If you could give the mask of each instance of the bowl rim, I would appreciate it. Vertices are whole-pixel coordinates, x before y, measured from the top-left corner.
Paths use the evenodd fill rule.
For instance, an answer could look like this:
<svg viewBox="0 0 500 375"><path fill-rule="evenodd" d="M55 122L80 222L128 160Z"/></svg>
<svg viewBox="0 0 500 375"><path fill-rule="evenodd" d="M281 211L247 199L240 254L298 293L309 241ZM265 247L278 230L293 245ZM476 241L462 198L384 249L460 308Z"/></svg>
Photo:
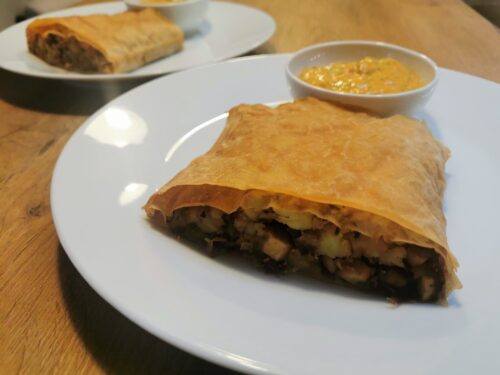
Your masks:
<svg viewBox="0 0 500 375"><path fill-rule="evenodd" d="M358 40L339 40L320 43L305 47L293 53L288 62L286 69L287 74L295 83L325 94L334 95L347 98L379 98L395 98L416 95L426 92L436 85L439 79L438 66L433 60L426 55L417 51L397 45L380 41ZM300 79L296 74L291 71L290 67L293 61L304 53L314 50L341 45L363 45L376 46L388 49L395 49L418 58L428 64L432 69L434 73L433 79L423 86L419 88L398 93L382 94L363 94L349 93L326 89L308 83Z"/></svg>
<svg viewBox="0 0 500 375"><path fill-rule="evenodd" d="M123 2L127 4L135 7L152 8L171 8L187 6L196 3L204 2L208 2L208 0L183 0L178 2L166 3L142 3L141 0L123 0Z"/></svg>

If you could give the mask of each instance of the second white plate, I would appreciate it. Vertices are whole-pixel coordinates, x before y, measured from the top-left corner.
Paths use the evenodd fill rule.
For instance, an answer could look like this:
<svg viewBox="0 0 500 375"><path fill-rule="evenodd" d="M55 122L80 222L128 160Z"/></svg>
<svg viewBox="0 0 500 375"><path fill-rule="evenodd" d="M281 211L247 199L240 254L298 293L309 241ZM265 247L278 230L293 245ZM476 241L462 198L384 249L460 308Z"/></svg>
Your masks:
<svg viewBox="0 0 500 375"><path fill-rule="evenodd" d="M25 32L27 25L33 20L28 20L12 26L0 33L0 67L13 72L25 75L54 79L75 80L91 80L96 81L151 77L189 68L200 65L215 62L246 53L256 48L268 40L275 31L275 24L273 18L267 14L257 9L241 5L223 2L210 1L206 17L198 33L186 38L184 50L178 53L151 63L131 72L116 74L84 74L66 71L49 65L29 53L27 48ZM113 2L72 8L42 15L41 18L77 15L102 14L112 14L122 12L126 10L125 4L118 2Z"/></svg>

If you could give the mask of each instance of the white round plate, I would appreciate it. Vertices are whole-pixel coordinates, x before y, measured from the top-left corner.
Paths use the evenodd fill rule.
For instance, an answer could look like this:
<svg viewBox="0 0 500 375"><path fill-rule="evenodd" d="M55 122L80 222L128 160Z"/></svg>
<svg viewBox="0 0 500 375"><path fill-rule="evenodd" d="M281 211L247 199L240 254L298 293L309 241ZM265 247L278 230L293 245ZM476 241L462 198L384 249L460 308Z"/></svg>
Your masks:
<svg viewBox="0 0 500 375"><path fill-rule="evenodd" d="M126 93L97 112L75 133L62 152L54 171L51 195L54 221L63 247L76 267L95 290L126 316L155 335L189 352L222 365L248 373L313 374L445 374L500 374L498 350L500 303L500 255L498 237L500 151L498 141L500 135L499 84L441 68L440 82L432 99L419 116L427 121L435 136L452 149L452 157L447 166L447 186L445 204L450 244L462 265L458 272L465 288L451 295L448 307L420 304L404 304L396 308L381 300L295 276L277 277L255 270L252 265L222 256L215 259L176 240L150 225L141 209L148 197L194 158L208 150L224 126L226 111L239 103L273 103L291 100L285 77L288 54L238 59L178 73L155 80Z"/></svg>
<svg viewBox="0 0 500 375"><path fill-rule="evenodd" d="M214 1L210 1L205 21L201 25L198 33L191 36L186 37L184 49L180 52L154 62L130 72L115 74L85 74L67 71L47 64L28 52L25 33L26 28L32 19L14 25L0 33L0 67L13 72L25 75L54 79L99 81L150 77L164 74L222 60L243 54L256 48L268 40L275 31L275 24L273 18L267 14L254 8L236 4ZM121 2L111 2L71 8L42 15L41 18L77 15L85 15L102 13L111 14L122 12L126 10L126 5Z"/></svg>

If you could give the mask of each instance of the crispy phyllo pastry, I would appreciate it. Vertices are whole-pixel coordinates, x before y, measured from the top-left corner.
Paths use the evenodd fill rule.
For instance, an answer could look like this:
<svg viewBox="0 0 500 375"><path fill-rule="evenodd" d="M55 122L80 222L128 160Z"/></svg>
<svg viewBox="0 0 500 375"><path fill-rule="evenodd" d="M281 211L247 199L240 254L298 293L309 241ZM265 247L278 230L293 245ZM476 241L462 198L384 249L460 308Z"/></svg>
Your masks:
<svg viewBox="0 0 500 375"><path fill-rule="evenodd" d="M258 260L268 271L312 271L338 283L357 287L399 301L439 302L445 304L449 293L462 286L454 273L459 264L448 247L442 205L445 184L444 167L449 155L448 149L436 141L423 123L400 115L387 118L377 118L364 113L353 112L312 98L306 98L272 108L262 105L240 105L230 110L226 127L210 151L196 159L151 197L145 206L146 213L157 225L166 226L181 237L205 244L211 253L223 248L243 252Z"/></svg>
<svg viewBox="0 0 500 375"><path fill-rule="evenodd" d="M148 63L176 52L183 48L183 33L180 28L152 9L147 9L137 12L130 11L113 15L97 14L96 15L38 19L30 23L26 31L29 51L49 64L69 70L85 73L117 73L131 71Z"/></svg>

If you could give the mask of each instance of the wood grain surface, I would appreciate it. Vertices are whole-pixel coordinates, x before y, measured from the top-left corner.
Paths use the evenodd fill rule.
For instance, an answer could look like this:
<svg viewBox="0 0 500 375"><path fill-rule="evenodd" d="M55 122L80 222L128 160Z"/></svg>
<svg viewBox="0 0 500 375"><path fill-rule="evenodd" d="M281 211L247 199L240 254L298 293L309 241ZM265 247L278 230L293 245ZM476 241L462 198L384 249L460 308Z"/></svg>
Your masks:
<svg viewBox="0 0 500 375"><path fill-rule="evenodd" d="M119 84L109 83L91 86L24 77L0 69L0 374L78 374L82 373L139 374L215 374L231 372L192 356L152 336L121 315L94 292L73 267L60 245L52 222L49 199L51 174L58 156L71 135L86 118L100 107L123 92L143 82L143 80ZM457 0L244 0L238 2L257 7L271 14L277 22L277 31L269 42L257 49L254 53L274 53L294 51L309 44L336 39L366 39L392 42L424 52L440 65L500 82L500 35L494 27L470 8Z"/></svg>

